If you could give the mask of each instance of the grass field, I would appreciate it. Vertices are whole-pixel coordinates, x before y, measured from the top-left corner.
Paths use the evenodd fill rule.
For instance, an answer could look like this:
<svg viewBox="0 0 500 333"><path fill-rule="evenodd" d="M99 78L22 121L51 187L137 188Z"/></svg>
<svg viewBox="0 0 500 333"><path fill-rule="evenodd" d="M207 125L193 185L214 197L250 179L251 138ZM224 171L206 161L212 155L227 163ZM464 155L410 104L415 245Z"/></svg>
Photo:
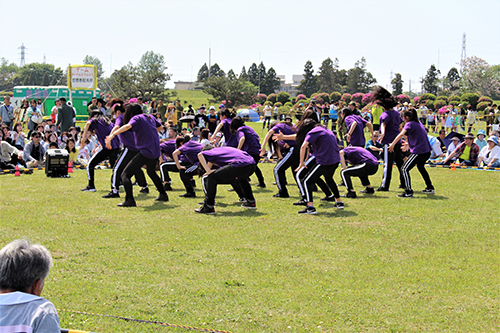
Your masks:
<svg viewBox="0 0 500 333"><path fill-rule="evenodd" d="M181 105L185 108L190 104L196 109L203 104L207 105L207 109L211 105L208 100L211 96L199 90L177 90L173 89L169 91L177 92L177 96L173 97L176 101L177 99L181 101ZM218 111L218 105L213 104Z"/></svg>
<svg viewBox="0 0 500 333"><path fill-rule="evenodd" d="M344 201L346 210L337 210L329 203L319 203L320 193L315 194L318 216L297 215L298 208L290 204L300 198L295 186L290 185L291 199L272 198L277 189L272 184L272 163L260 164L268 186L265 190L254 186L258 210L251 211L240 208L235 193L227 191L228 186L219 186L215 216L199 216L193 211L204 196L198 179L197 199L178 198L184 192L176 174L169 203L155 203L156 192L142 196L135 187L138 208L126 209L117 207L118 199L100 199L109 189L110 170L96 170L97 193L79 192L86 184L86 171L77 170L68 178L47 179L42 170L30 175L1 175L0 182L2 191L0 245L23 236L48 247L54 257L54 265L46 282L43 295L54 303L57 309L118 316L234 332L399 332L442 331L499 332L500 294L498 193L499 172L429 168L437 193L429 196L417 192L425 187L416 169L411 172L416 197L412 199L397 198L397 181L391 191ZM181 329L60 311L61 327L100 332L185 332ZM381 181L381 170L372 179L375 186ZM354 180L355 188L360 191L359 181Z"/></svg>

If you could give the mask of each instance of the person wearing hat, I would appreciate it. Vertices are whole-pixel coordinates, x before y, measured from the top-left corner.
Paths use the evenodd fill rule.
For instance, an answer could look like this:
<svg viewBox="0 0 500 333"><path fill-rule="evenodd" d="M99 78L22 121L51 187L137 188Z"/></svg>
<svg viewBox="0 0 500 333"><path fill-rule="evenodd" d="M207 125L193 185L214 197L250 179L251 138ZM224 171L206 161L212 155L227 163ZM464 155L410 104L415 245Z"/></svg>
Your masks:
<svg viewBox="0 0 500 333"><path fill-rule="evenodd" d="M478 132L477 136L474 142L474 143L478 145L481 151L486 145L487 147L487 141L485 140L486 134L484 130L482 129L481 128Z"/></svg>
<svg viewBox="0 0 500 333"><path fill-rule="evenodd" d="M196 114L194 120L196 128L197 127L201 130L205 128L206 127L208 122L208 118L206 114L206 107L207 106L203 105L198 109L198 113L197 116Z"/></svg>
<svg viewBox="0 0 500 333"><path fill-rule="evenodd" d="M478 166L488 167L492 168L496 168L500 167L500 148L498 145L498 138L495 136L490 136L487 140L487 146L481 149L478 160Z"/></svg>
<svg viewBox="0 0 500 333"><path fill-rule="evenodd" d="M207 128L208 126L209 132L212 135L215 131L219 122L219 116L215 114L215 106L210 106L209 110L209 114L207 115L208 121Z"/></svg>
<svg viewBox="0 0 500 333"><path fill-rule="evenodd" d="M478 157L480 150L478 145L473 142L475 137L472 133L468 133L465 137L465 141L461 143L443 160L443 164L448 165L454 160L458 160L461 165L472 166L476 165ZM456 141L454 136L452 140Z"/></svg>
<svg viewBox="0 0 500 333"><path fill-rule="evenodd" d="M169 103L167 107L165 117L168 120L166 121L171 121L175 124L177 124L177 115L175 111L175 106L173 103Z"/></svg>

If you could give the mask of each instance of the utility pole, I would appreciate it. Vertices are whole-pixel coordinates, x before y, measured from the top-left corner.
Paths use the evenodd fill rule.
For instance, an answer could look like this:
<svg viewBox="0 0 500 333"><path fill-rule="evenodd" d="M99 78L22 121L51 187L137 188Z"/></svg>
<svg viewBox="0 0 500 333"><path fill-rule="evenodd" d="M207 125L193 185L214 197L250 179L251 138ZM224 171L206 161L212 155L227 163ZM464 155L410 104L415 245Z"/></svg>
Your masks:
<svg viewBox="0 0 500 333"><path fill-rule="evenodd" d="M466 53L466 34L464 31L463 35L462 42L461 61L461 70L462 72L463 65L462 65L463 63L466 59L467 58Z"/></svg>
<svg viewBox="0 0 500 333"><path fill-rule="evenodd" d="M20 67L23 67L25 64L25 57L26 51L25 53L26 47L25 48L24 43L22 43L22 46L18 48L21 49L21 58Z"/></svg>

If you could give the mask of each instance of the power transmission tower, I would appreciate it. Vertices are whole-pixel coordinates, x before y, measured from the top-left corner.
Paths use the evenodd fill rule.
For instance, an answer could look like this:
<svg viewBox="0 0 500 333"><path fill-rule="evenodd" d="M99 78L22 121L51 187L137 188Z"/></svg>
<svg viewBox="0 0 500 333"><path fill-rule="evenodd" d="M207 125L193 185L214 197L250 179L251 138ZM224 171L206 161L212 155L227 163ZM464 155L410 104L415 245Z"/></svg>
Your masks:
<svg viewBox="0 0 500 333"><path fill-rule="evenodd" d="M26 47L25 48L24 43L22 43L22 46L17 49L21 49L21 60L20 65L22 68L25 64L25 57L26 51L25 53Z"/></svg>
<svg viewBox="0 0 500 333"><path fill-rule="evenodd" d="M462 69L462 65L463 61L465 61L467 57L466 54L466 34L464 31L463 35L462 42L461 61L461 71Z"/></svg>

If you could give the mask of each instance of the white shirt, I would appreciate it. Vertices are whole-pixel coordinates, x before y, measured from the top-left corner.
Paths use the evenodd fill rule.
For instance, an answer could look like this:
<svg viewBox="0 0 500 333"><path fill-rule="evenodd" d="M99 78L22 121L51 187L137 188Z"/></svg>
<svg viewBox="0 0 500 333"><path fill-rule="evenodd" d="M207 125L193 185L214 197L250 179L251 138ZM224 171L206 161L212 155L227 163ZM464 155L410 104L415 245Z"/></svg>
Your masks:
<svg viewBox="0 0 500 333"><path fill-rule="evenodd" d="M483 147L480 152L479 157L483 157L484 158L483 161L485 165L489 164L492 160L496 158L499 159L500 157L500 148L498 145L494 146L492 150L490 152L489 147L489 145ZM488 154L489 152L489 156Z"/></svg>

